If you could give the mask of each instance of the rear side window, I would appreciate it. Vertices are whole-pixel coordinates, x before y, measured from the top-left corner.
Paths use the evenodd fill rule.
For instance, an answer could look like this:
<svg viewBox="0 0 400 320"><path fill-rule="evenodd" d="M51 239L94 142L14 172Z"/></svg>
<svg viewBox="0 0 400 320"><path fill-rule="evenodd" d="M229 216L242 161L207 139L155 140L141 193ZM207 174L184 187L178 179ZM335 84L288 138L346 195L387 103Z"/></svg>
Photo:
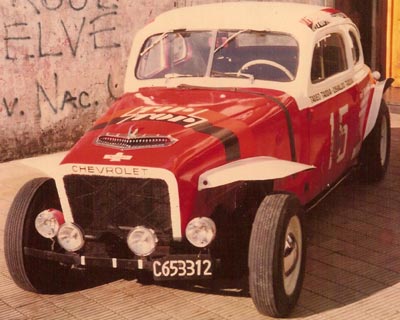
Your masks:
<svg viewBox="0 0 400 320"><path fill-rule="evenodd" d="M346 59L344 42L340 34L333 33L326 36L319 41L316 45L314 49L312 64L311 77L312 83L317 83L323 81L328 78L334 75L344 71L348 69L347 61Z"/></svg>

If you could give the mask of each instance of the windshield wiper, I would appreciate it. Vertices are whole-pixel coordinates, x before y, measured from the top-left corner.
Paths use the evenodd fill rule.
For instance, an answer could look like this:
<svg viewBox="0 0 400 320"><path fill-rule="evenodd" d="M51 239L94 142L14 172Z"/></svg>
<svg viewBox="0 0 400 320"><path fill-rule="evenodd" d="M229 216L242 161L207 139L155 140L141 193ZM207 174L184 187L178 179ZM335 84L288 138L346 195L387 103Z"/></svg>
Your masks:
<svg viewBox="0 0 400 320"><path fill-rule="evenodd" d="M240 73L240 75L238 72L237 77L243 77L249 79L251 82L252 83L254 82L255 78L253 74L244 73Z"/></svg>
<svg viewBox="0 0 400 320"><path fill-rule="evenodd" d="M141 57L147 53L148 52L161 41L166 37L167 37L167 36L170 31L168 31L164 32L164 33L160 35L160 37L155 40L151 45L143 50L140 54Z"/></svg>
<svg viewBox="0 0 400 320"><path fill-rule="evenodd" d="M249 79L253 84L254 80L255 80L254 75L246 73L230 72L222 72L213 70L211 73L211 76L214 77L227 77L236 78L240 78L240 77Z"/></svg>
<svg viewBox="0 0 400 320"><path fill-rule="evenodd" d="M231 41L235 38L242 33L249 31L251 31L248 29L244 29L246 30L241 30L235 33L229 37L218 47L214 50L214 55L217 52Z"/></svg>
<svg viewBox="0 0 400 320"><path fill-rule="evenodd" d="M163 76L167 79L177 78L184 77L193 77L193 75L192 74L188 74L172 73L168 73Z"/></svg>

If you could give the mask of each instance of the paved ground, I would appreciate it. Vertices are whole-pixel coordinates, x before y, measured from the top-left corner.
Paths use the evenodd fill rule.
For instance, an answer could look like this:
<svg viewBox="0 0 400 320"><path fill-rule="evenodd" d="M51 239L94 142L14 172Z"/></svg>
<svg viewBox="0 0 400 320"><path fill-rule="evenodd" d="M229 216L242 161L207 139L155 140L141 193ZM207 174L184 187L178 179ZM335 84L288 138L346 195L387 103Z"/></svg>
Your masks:
<svg viewBox="0 0 400 320"><path fill-rule="evenodd" d="M377 320L400 319L400 208L400 114L392 114L392 157L387 178L380 184L372 186L361 185L356 179L349 179L308 215L308 229L309 245L304 286L299 303L291 317L298 319L370 319ZM4 261L2 239L7 211L16 192L24 182L39 174L26 164L49 161L49 156L0 164L0 319L185 319L267 319L256 312L246 288L246 279L217 282L213 287L187 286L172 287L140 284L128 274L91 274L88 280L77 279L66 292L56 295L41 295L25 292L16 287L10 278Z"/></svg>

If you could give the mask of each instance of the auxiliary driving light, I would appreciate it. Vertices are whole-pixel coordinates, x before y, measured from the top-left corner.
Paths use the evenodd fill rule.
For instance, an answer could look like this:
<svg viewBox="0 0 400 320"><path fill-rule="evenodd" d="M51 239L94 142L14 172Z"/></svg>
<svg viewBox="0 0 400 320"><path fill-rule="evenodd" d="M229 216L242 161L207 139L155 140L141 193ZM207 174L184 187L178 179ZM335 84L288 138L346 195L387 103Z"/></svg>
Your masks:
<svg viewBox="0 0 400 320"><path fill-rule="evenodd" d="M158 240L156 235L153 230L142 226L137 226L129 232L127 239L127 243L130 250L138 256L147 256L151 254L155 250Z"/></svg>
<svg viewBox="0 0 400 320"><path fill-rule="evenodd" d="M84 244L84 236L82 231L79 226L73 223L66 223L61 226L57 235L58 242L62 248L63 248L67 251L72 252L76 251L82 248Z"/></svg>
<svg viewBox="0 0 400 320"><path fill-rule="evenodd" d="M186 228L186 236L189 242L194 246L202 248L208 246L212 242L215 237L216 233L216 226L214 222L210 218L206 217L199 217L192 219L189 223Z"/></svg>
<svg viewBox="0 0 400 320"><path fill-rule="evenodd" d="M42 236L49 239L55 237L59 231L60 225L64 224L64 219L63 214L61 211L54 209L48 209L39 213L35 219L35 227L38 233Z"/></svg>

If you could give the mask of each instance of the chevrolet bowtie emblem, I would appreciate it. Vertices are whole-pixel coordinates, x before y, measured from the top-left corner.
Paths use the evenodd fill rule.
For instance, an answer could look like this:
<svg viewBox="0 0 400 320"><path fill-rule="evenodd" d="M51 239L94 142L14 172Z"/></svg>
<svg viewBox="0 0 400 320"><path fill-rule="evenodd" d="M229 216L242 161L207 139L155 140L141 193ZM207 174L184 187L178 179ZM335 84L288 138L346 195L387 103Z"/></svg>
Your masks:
<svg viewBox="0 0 400 320"><path fill-rule="evenodd" d="M122 152L117 152L117 153L110 155L112 154L108 154L104 155L103 159L108 160L110 160L112 162L119 162L123 160L131 160L132 158L132 156L130 155L124 155L124 153Z"/></svg>

